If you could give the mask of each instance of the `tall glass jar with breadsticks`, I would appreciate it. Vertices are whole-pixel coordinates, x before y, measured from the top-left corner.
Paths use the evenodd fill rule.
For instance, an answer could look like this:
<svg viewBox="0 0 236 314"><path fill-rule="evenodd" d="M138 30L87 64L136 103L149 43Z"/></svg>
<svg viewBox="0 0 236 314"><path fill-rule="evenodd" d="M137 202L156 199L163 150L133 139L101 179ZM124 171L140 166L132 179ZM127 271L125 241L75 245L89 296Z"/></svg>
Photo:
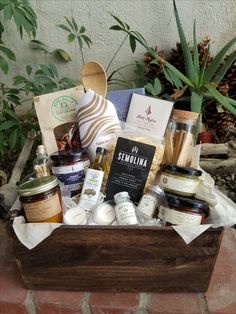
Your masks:
<svg viewBox="0 0 236 314"><path fill-rule="evenodd" d="M174 109L167 127L165 135L165 151L163 161L165 163L170 163L175 164L181 166L189 166L191 162L191 154L192 148L194 144L194 138L196 134L196 126L198 117L198 113L187 111Z"/></svg>

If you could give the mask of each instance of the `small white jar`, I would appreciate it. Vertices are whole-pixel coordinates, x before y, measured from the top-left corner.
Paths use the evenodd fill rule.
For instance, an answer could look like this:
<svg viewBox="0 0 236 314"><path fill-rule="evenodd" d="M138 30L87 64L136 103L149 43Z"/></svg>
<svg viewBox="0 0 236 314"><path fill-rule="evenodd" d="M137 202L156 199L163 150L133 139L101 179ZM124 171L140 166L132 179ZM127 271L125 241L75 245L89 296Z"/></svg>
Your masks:
<svg viewBox="0 0 236 314"><path fill-rule="evenodd" d="M73 208L68 209L64 215L63 220L64 224L71 225L86 225L87 223L87 219L85 210L81 207L77 206Z"/></svg>
<svg viewBox="0 0 236 314"><path fill-rule="evenodd" d="M124 191L125 192L120 192L114 195L114 200L116 204L115 207L115 211L117 219L118 225L138 225L138 221L135 210L135 207L133 203L130 199L128 192Z"/></svg>

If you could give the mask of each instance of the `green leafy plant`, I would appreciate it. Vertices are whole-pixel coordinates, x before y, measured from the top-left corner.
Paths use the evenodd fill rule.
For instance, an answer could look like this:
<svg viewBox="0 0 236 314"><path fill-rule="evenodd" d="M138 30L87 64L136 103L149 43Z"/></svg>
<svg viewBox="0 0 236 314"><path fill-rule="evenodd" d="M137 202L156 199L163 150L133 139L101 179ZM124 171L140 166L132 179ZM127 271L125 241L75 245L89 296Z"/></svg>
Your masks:
<svg viewBox="0 0 236 314"><path fill-rule="evenodd" d="M84 26L79 27L75 21L73 17L72 16L71 22L66 16L65 19L67 23L66 25L62 24L56 25L60 28L64 30L69 33L67 38L69 43L71 43L75 41L77 38L77 40L81 54L83 64L85 64L85 60L83 51L84 45L85 43L89 49L90 48L92 44L92 42L90 38L85 34L86 32L86 30Z"/></svg>
<svg viewBox="0 0 236 314"><path fill-rule="evenodd" d="M59 77L58 71L56 65L51 64L38 64L34 70L30 65L25 66L25 74L21 75L16 75L13 79L12 86L9 87L2 79L0 86L0 162L16 158L20 151L25 141L27 134L32 128L39 132L39 127L37 119L35 115L34 108L32 100L33 96L73 87L75 86L75 81L67 77ZM0 0L0 14L2 14L6 23L12 19L15 23L22 39L24 31L29 36L36 37L37 21L37 17L27 0ZM7 61L16 61L16 57L14 52L10 48L6 47L3 40L5 23L0 22L0 70L3 74L7 74L9 69L10 63ZM71 59L68 53L64 50L59 48L52 50L39 40L33 39L31 42L33 50L42 50L45 54L58 55L64 61L70 61ZM27 111L19 115L17 109L27 104Z"/></svg>
<svg viewBox="0 0 236 314"><path fill-rule="evenodd" d="M196 36L196 25L194 22L193 33L194 53L192 54L188 46L187 42L180 19L177 9L175 1L173 1L175 17L179 34L185 61L186 75L180 71L161 57L158 54L155 50L148 46L147 42L140 33L133 31L129 25L113 15L113 18L119 23L110 28L116 31L122 31L126 33L126 39L129 37L130 46L133 53L135 50L137 42L146 49L148 54L154 59L151 63L162 67L167 80L179 90L187 86L190 92L191 110L200 113L202 110L203 104L205 99L214 99L227 109L227 110L236 115L236 102L235 100L221 94L217 89L218 84L220 83L228 69L236 59L236 51L232 52L225 62L223 58L228 51L236 42L236 36L224 46L218 53L212 61L208 68L206 68L207 57L204 64L200 66L197 43ZM208 47L208 54L210 50L210 44Z"/></svg>
<svg viewBox="0 0 236 314"><path fill-rule="evenodd" d="M58 57L64 61L68 62L72 60L68 52L67 53L64 49L58 48L51 50L46 44L39 40L33 39L35 40L31 40L32 47L30 48L33 50L41 51L45 53L44 54L54 55L54 56Z"/></svg>
<svg viewBox="0 0 236 314"><path fill-rule="evenodd" d="M13 19L18 30L20 33L20 35L22 38L24 30L28 35L35 37L36 33L37 25L37 18L35 13L30 6L28 0L0 0L0 12L3 11L4 20L7 21ZM2 37L4 30L4 26L0 21L0 68L3 73L7 75L9 68L8 61L6 58L13 61L16 61L16 57L14 53L10 48L6 47Z"/></svg>

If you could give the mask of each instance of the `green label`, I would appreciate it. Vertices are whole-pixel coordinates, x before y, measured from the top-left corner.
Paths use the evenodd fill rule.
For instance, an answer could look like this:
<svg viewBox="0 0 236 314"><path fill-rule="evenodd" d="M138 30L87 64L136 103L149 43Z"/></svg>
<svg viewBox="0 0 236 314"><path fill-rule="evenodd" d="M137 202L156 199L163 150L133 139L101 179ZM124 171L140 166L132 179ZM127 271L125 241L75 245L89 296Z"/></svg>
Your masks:
<svg viewBox="0 0 236 314"><path fill-rule="evenodd" d="M57 120L67 122L71 121L74 117L76 112L77 101L72 97L68 96L62 96L57 98L52 102L51 109L52 114Z"/></svg>

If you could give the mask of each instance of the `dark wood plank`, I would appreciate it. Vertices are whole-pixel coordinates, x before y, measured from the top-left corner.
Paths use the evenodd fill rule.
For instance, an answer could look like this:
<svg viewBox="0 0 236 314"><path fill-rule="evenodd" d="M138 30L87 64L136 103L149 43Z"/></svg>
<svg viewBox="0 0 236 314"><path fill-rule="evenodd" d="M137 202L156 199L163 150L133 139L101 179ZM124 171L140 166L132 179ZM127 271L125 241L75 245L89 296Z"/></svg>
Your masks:
<svg viewBox="0 0 236 314"><path fill-rule="evenodd" d="M47 289L93 291L128 291L193 292L206 292L218 253L222 235L222 229L211 229L202 234L187 246L179 235L170 227L161 228L151 227L97 227L87 226L81 227L63 226L54 231L51 235L32 250L27 249L15 238L15 243L18 262L22 276L27 287L31 289Z"/></svg>

